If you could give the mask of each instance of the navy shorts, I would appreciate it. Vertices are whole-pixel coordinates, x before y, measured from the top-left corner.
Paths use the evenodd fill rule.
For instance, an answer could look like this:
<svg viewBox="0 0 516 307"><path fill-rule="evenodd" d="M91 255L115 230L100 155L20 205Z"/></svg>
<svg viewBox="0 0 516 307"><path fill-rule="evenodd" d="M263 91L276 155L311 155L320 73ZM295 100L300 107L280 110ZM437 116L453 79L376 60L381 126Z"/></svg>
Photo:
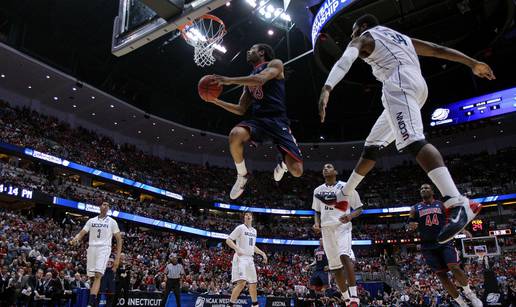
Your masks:
<svg viewBox="0 0 516 307"><path fill-rule="evenodd" d="M448 272L448 264L459 264L460 262L459 256L457 251L454 246L450 245L444 245L434 249L429 249L421 250L426 263L428 265L432 268L434 272Z"/></svg>
<svg viewBox="0 0 516 307"><path fill-rule="evenodd" d="M302 155L295 139L291 132L288 119L280 118L254 118L256 119L245 120L236 125L238 126L246 128L250 131L251 137L251 141L255 143L271 143L276 145L278 150L282 153L284 159L286 154L287 154L297 161L302 163Z"/></svg>
<svg viewBox="0 0 516 307"><path fill-rule="evenodd" d="M329 275L327 272L321 271L315 271L311 277L310 280L310 285L315 286L325 286L329 285Z"/></svg>

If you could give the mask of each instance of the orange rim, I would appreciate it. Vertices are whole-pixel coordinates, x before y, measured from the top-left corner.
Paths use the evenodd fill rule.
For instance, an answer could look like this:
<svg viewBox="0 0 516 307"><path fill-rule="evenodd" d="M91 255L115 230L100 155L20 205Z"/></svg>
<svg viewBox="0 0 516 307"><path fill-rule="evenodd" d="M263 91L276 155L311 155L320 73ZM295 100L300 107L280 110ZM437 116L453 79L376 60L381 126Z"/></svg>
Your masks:
<svg viewBox="0 0 516 307"><path fill-rule="evenodd" d="M223 29L219 35L219 36L223 36L226 32L226 28L224 22L218 17L214 15L208 14L206 14L201 16L193 21L189 21L183 24L178 26L178 28L180 31L183 38L183 39L188 40L185 33L185 29L187 26L191 26L193 25L195 21L197 21L201 19L210 19L222 25ZM214 38L209 38L212 39Z"/></svg>

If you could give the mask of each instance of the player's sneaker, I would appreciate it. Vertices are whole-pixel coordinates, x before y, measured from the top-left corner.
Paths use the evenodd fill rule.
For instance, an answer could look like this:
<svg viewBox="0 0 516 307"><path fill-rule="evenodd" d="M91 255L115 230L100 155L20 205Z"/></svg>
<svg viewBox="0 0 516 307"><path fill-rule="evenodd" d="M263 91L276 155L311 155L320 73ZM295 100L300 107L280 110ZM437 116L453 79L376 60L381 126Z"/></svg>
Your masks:
<svg viewBox="0 0 516 307"><path fill-rule="evenodd" d="M462 231L469 223L472 220L478 215L482 207L482 205L467 198L463 196L459 196L450 198L444 202L445 208L450 208L450 216L449 221L443 228L440 232L438 236L438 241L441 245L453 239L455 235Z"/></svg>
<svg viewBox="0 0 516 307"><path fill-rule="evenodd" d="M463 294L469 299L473 307L481 307L483 306L482 302L476 295L473 291L471 291Z"/></svg>
<svg viewBox="0 0 516 307"><path fill-rule="evenodd" d="M346 212L349 205L349 196L341 194L339 195L338 196L332 193L333 194L320 193L322 194L318 194L314 195L314 196L326 205L335 207L335 208Z"/></svg>
<svg viewBox="0 0 516 307"><path fill-rule="evenodd" d="M275 182L279 182L282 179L285 173L288 172L288 169L286 164L281 160L280 160L275 168L273 173Z"/></svg>
<svg viewBox="0 0 516 307"><path fill-rule="evenodd" d="M360 302L360 301L358 297L351 297L348 303L347 302L347 306L352 307L358 307Z"/></svg>
<svg viewBox="0 0 516 307"><path fill-rule="evenodd" d="M238 198L244 192L245 188L246 185L250 177L250 176L249 172L247 174L243 176L239 174L237 175L237 179L231 190L230 194L230 198L234 200Z"/></svg>

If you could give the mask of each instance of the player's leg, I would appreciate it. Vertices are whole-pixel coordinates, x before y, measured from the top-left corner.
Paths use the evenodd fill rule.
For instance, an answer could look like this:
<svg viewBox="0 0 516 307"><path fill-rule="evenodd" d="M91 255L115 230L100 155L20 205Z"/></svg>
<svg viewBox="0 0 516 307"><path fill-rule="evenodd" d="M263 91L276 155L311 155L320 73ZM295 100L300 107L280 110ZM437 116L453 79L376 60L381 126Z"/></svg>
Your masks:
<svg viewBox="0 0 516 307"><path fill-rule="evenodd" d="M250 261L247 261L245 269L246 273L245 275L247 279L249 287L249 291L252 301L252 307L259 307L258 303L257 294L257 277L255 265L253 260L248 260Z"/></svg>
<svg viewBox="0 0 516 307"><path fill-rule="evenodd" d="M448 277L446 270L442 270L444 271L436 272L436 273L442 285L447 291L452 298L456 301L459 306L464 307L468 306L467 304L461 296L456 287L453 283Z"/></svg>
<svg viewBox="0 0 516 307"><path fill-rule="evenodd" d="M259 307L257 295L257 283L250 283L249 286L249 293L251 297L252 303L251 307Z"/></svg>
<svg viewBox="0 0 516 307"><path fill-rule="evenodd" d="M344 224L338 226L337 231L337 243L339 251L340 259L344 269L346 277L346 281L349 289L349 293L351 297L350 302L350 306L358 306L359 302L357 290L356 281L353 262L355 258L354 253L352 249L352 234L350 229Z"/></svg>
<svg viewBox="0 0 516 307"><path fill-rule="evenodd" d="M354 169L347 181L342 191L344 196L351 195L352 193L363 179L374 167L381 149L387 146L394 141L395 138L389 120L389 113L385 110L384 110L373 126L370 133L366 139L361 156Z"/></svg>
<svg viewBox="0 0 516 307"><path fill-rule="evenodd" d="M276 144L279 151L283 159L274 170L274 178L276 181L280 181L287 170L295 177L300 177L303 173L303 162L302 155L296 140L291 131L287 121L280 119L272 120L268 123L268 132L270 136Z"/></svg>
<svg viewBox="0 0 516 307"><path fill-rule="evenodd" d="M465 273L460 266L460 259L457 250L452 246L445 246L441 248L441 256L444 260L447 265L448 269L452 272L454 278L459 284L459 285L463 290L464 295L469 299L474 307L481 307L482 303L471 289L469 285L467 277Z"/></svg>
<svg viewBox="0 0 516 307"><path fill-rule="evenodd" d="M234 185L231 190L230 195L230 199L235 199L239 197L243 192L248 179L248 172L246 168L244 157L244 144L251 139L251 132L253 128L253 123L243 122L233 128L230 133L228 138L229 142L230 151L236 167L237 171L237 179Z"/></svg>
<svg viewBox="0 0 516 307"><path fill-rule="evenodd" d="M335 232L337 227L333 226L326 227L322 227L321 231L322 233L323 244L324 250L328 259L328 263L329 269L333 272L335 277L335 281L342 295L342 299L346 302L348 302L350 298L348 291L348 287L346 283L346 278L340 258L336 234Z"/></svg>
<svg viewBox="0 0 516 307"><path fill-rule="evenodd" d="M231 295L230 301L230 305L235 304L240 294L245 287L246 283L246 281L244 280L238 280L233 288Z"/></svg>
<svg viewBox="0 0 516 307"><path fill-rule="evenodd" d="M97 300L101 282L102 274L99 272L95 272L90 290L90 294L88 304L88 306L93 306L91 307L97 306Z"/></svg>

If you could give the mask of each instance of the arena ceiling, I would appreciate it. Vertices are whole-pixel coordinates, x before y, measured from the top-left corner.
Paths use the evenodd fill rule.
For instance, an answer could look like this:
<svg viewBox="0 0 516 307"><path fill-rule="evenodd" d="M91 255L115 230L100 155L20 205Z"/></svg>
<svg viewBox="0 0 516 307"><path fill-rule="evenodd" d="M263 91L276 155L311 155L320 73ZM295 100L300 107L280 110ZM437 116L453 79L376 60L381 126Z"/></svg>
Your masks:
<svg viewBox="0 0 516 307"><path fill-rule="evenodd" d="M266 42L274 47L279 58L287 61L311 49L310 34L311 18L321 1L307 0L292 1L289 11L296 26L288 32L272 26L260 20L244 0L232 0L231 5L218 8L214 14L224 19L230 31L223 42L229 52L219 55L217 63L209 69L200 69L192 62L192 48L179 39L162 38L119 59L110 53L113 18L117 15L118 1L84 0L55 1L5 0L0 2L0 40L17 49L38 59L84 83L90 84L142 110L142 120L132 122L145 128L146 122L152 127L151 117L157 116L204 131L226 134L240 119L200 100L196 92L196 81L204 74L214 73L233 76L247 74L250 68L242 54L255 42ZM516 32L514 28L514 3L510 0L491 1L487 0L400 0L361 1L357 0L327 30L342 33L338 40L345 47L353 19L365 12L376 14L383 23L417 37L459 48L469 54L473 54L492 65L498 80L491 82L475 79L465 67L435 60L423 60L422 65L429 84L430 96L424 112L434 106L508 87L516 84L512 67L516 67ZM327 74L311 54L287 65L288 82L287 87L288 105L294 133L301 142L320 141L320 136L324 136L326 141L346 141L363 139L381 110L379 85L372 77L367 66L362 63L355 65L343 84L337 88L331 103L327 123L320 126L316 104L319 90ZM240 91L226 91L223 98L229 101L237 101ZM75 104L90 102L90 97L75 98ZM48 93L47 98L53 100L54 94ZM270 29L275 30L273 35L267 34ZM282 2L272 0L278 6ZM76 112L72 106L69 112Z"/></svg>

